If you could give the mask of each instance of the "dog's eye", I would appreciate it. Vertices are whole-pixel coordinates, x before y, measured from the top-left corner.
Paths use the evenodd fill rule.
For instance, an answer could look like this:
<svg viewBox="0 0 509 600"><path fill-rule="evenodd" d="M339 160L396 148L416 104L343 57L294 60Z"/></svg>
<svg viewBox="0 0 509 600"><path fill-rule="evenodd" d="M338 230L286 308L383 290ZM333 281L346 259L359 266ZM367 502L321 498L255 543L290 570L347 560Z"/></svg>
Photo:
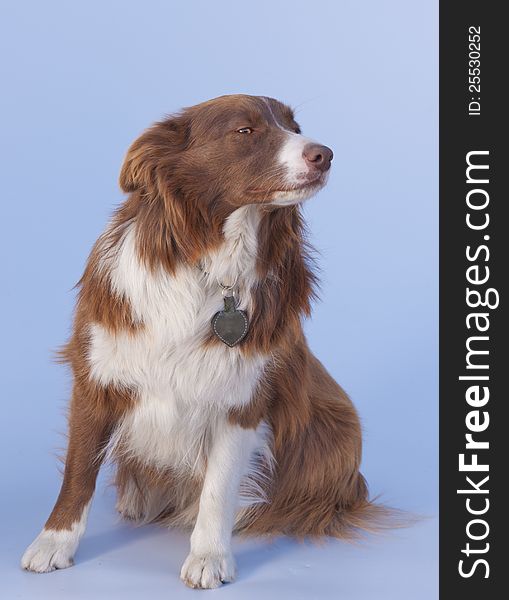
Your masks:
<svg viewBox="0 0 509 600"><path fill-rule="evenodd" d="M250 127L242 127L244 128L239 128L237 131L237 133L244 134L249 134L253 133L253 129Z"/></svg>

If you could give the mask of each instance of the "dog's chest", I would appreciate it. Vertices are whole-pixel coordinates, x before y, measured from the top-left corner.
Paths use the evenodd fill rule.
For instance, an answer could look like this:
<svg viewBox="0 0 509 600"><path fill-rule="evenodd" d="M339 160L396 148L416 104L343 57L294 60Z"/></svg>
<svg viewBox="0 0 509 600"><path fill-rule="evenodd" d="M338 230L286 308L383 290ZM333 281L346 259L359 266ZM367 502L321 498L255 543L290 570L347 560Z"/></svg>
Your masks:
<svg viewBox="0 0 509 600"><path fill-rule="evenodd" d="M136 406L124 419L116 433L116 443L128 448L129 452L159 465L177 465L195 469L210 440L221 427L229 409L248 404L266 363L265 356L244 357L237 347L231 348L223 344L205 345L203 341L210 331L212 316L223 306L222 292L217 280L230 284L237 278L241 289L241 308L250 312L250 295L246 293L255 280L256 242L255 220L241 208L238 220L225 224L225 245L205 260L203 266L205 273L197 268L184 266L171 275L161 270L150 273L140 261L136 253L134 228L128 231L108 266L113 289L128 299L135 317L144 325L138 333L111 333L98 324L91 324L91 338L89 354L91 376L102 384L126 386L135 390L138 398Z"/></svg>

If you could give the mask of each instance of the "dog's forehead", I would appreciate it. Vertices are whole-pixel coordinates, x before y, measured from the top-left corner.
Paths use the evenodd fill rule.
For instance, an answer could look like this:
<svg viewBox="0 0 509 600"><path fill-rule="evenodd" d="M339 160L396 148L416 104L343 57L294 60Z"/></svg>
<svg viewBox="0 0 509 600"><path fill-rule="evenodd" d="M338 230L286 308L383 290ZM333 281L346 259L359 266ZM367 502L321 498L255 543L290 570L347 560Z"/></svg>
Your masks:
<svg viewBox="0 0 509 600"><path fill-rule="evenodd" d="M237 118L252 119L261 119L270 124L281 126L289 120L293 120L293 112L290 107L275 99L269 97L242 95L230 95L219 97L197 105L188 110L198 124L206 125L227 123Z"/></svg>
<svg viewBox="0 0 509 600"><path fill-rule="evenodd" d="M262 97L262 99L268 108L272 117L273 117L278 124L284 123L288 121L294 121L294 114L293 110L289 106L278 100L268 97Z"/></svg>

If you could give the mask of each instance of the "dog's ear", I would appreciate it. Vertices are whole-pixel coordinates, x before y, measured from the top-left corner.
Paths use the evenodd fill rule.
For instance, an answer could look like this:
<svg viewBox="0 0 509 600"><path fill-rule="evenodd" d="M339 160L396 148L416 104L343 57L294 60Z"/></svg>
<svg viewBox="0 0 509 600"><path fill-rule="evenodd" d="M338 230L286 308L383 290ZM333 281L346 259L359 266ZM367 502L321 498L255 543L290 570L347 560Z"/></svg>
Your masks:
<svg viewBox="0 0 509 600"><path fill-rule="evenodd" d="M181 152L185 150L188 142L190 125L189 120L185 115L179 115L167 119L154 125L146 131L132 144L127 153L120 174L119 181L121 189L125 192L132 192L141 188L149 189L157 184L157 172L159 168L164 168L166 172L168 168Z"/></svg>

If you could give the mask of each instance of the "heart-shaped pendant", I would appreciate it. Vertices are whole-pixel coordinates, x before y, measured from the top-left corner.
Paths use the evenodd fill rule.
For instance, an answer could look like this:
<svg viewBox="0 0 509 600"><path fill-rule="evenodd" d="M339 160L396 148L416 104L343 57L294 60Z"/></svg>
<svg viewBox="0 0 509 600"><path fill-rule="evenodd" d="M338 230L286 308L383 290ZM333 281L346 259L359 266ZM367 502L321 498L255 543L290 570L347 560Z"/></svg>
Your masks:
<svg viewBox="0 0 509 600"><path fill-rule="evenodd" d="M249 323L246 313L244 311L236 309L234 296L226 296L224 299L224 309L216 313L212 319L211 323L213 332L221 341L230 347L232 347L239 343L246 335L248 331Z"/></svg>

